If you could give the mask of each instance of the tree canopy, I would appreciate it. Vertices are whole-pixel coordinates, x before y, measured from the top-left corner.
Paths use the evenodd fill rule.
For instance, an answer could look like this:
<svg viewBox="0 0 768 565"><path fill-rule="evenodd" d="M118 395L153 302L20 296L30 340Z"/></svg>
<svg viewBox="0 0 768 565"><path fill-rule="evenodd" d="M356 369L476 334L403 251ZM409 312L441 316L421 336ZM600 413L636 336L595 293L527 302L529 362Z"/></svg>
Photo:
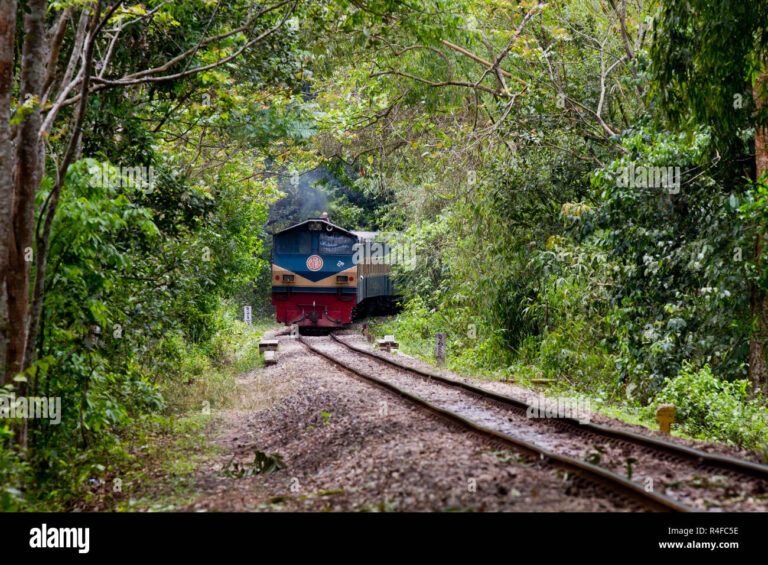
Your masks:
<svg viewBox="0 0 768 565"><path fill-rule="evenodd" d="M416 264L396 269L405 312L389 323L400 339L425 352L436 329L447 332L454 368L506 378L551 378L570 390L637 407L679 394L678 375L691 385L733 391L759 404L768 385L765 345L768 334L768 272L763 241L766 222L768 5L764 1L488 0L326 0L314 2L243 0L6 0L0 8L0 365L3 382L0 397L43 395L63 398L63 423L0 419L0 508L72 508L85 489L83 481L127 456L121 443L133 426L147 426L189 408L192 384L226 368L226 342L241 332L234 320L247 304L269 317L271 232L324 211L345 228L401 232L416 251ZM725 415L717 433L730 442L756 448L766 422L744 423Z"/></svg>

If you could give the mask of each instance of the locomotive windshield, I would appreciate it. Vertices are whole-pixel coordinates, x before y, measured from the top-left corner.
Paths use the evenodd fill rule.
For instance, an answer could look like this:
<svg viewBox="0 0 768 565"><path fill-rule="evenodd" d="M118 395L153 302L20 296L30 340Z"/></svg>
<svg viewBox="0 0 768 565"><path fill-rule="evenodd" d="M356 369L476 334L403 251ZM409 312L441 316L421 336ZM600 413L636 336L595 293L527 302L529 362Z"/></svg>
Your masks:
<svg viewBox="0 0 768 565"><path fill-rule="evenodd" d="M341 233L326 233L324 232L319 234L319 254L336 255L352 255L354 251L353 247L357 239Z"/></svg>
<svg viewBox="0 0 768 565"><path fill-rule="evenodd" d="M312 233L295 231L280 235L275 241L276 251L279 254L307 254L311 252L312 242Z"/></svg>

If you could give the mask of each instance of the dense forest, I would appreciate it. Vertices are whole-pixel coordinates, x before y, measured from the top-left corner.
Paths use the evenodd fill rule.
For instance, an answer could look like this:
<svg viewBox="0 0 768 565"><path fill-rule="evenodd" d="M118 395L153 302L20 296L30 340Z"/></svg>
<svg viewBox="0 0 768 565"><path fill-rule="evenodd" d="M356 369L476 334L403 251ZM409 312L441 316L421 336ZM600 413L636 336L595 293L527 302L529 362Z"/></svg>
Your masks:
<svg viewBox="0 0 768 565"><path fill-rule="evenodd" d="M241 316L244 304L269 320L271 232L326 211L339 227L400 233L414 250L413 261L396 267L403 311L377 325L412 353L430 357L436 331L447 332L450 367L500 379L553 379L559 388L640 413L660 402L674 402L686 433L765 452L768 458L768 364L768 253L764 246L768 209L768 4L762 0L517 0L319 0L314 2L237 0L5 0L0 8L0 355L2 407L24 397L60 398L60 421L7 417L0 420L0 509L72 509L88 490L90 482L130 463L129 441L166 430L187 410L225 405L232 375L258 362Z"/></svg>

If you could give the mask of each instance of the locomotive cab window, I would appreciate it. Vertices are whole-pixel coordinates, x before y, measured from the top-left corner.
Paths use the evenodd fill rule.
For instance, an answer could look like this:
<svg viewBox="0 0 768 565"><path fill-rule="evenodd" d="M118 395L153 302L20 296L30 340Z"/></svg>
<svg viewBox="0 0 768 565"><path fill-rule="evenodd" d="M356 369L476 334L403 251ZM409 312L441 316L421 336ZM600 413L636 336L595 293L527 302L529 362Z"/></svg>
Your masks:
<svg viewBox="0 0 768 565"><path fill-rule="evenodd" d="M307 254L311 252L312 248L312 235L308 232L299 232L294 232L283 234L275 240L275 246L277 254Z"/></svg>
<svg viewBox="0 0 768 565"><path fill-rule="evenodd" d="M319 234L319 253L331 255L352 255L354 252L353 247L357 239L341 233L331 233L323 232Z"/></svg>

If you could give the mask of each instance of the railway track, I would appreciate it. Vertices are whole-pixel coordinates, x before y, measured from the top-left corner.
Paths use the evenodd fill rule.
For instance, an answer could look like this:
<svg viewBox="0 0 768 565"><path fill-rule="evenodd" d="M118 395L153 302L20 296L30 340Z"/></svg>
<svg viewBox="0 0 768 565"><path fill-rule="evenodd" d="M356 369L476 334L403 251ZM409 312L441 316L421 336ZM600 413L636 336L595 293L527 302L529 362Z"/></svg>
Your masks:
<svg viewBox="0 0 768 565"><path fill-rule="evenodd" d="M653 510L680 511L721 509L728 510L768 510L768 467L731 457L711 454L655 438L571 418L531 418L527 416L530 405L522 400L492 392L470 384L408 366L384 355L349 344L335 335L325 339L301 340L309 349L348 371L400 395L428 410L488 438L553 463L636 507Z"/></svg>
<svg viewBox="0 0 768 565"><path fill-rule="evenodd" d="M688 512L693 509L662 494L646 491L642 486L607 469L564 455L549 450L529 441L490 427L456 410L442 406L391 382L391 380L374 376L367 371L330 352L327 347L317 347L318 340L323 342L345 347L342 342L319 338L309 339L302 337L298 339L312 352L326 359L335 365L362 378L366 381L394 393L430 413L468 430L493 445L524 453L530 458L551 464L565 471L565 478L575 483L584 483L599 490L608 498L613 499L621 506L638 510Z"/></svg>

